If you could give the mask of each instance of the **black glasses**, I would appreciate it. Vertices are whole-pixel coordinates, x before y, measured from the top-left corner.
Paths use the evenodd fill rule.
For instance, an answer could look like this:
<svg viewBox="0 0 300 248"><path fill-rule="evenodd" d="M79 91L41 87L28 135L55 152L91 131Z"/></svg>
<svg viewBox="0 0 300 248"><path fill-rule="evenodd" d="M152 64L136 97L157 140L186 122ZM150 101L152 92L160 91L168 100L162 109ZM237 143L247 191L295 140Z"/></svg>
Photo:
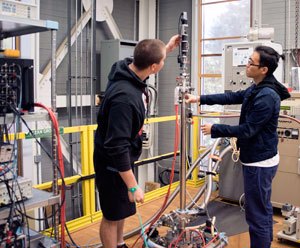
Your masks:
<svg viewBox="0 0 300 248"><path fill-rule="evenodd" d="M250 58L249 57L247 65L252 66L261 67L261 65L259 64L254 64L252 59Z"/></svg>

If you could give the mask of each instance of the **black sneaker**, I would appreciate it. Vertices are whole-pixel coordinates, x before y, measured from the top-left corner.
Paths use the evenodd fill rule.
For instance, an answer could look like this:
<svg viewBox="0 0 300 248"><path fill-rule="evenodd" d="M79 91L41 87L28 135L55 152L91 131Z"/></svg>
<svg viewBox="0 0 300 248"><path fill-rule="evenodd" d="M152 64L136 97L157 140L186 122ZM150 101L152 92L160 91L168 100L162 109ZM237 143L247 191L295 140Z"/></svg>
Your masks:
<svg viewBox="0 0 300 248"><path fill-rule="evenodd" d="M117 245L117 248L129 248L125 243L121 245Z"/></svg>

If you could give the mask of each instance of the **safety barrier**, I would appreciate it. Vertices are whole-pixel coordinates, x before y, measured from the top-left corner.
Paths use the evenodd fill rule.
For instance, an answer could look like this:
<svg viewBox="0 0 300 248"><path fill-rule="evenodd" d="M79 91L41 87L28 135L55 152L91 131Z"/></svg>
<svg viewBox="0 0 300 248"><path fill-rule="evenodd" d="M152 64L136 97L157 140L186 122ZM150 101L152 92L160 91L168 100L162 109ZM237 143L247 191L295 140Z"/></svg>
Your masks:
<svg viewBox="0 0 300 248"><path fill-rule="evenodd" d="M60 133L61 135L65 134L78 133L80 134L81 160L81 174L69 177L65 177L64 181L66 185L71 185L82 181L82 190L83 216L67 222L66 224L70 232L74 231L87 225L98 221L101 219L102 215L101 211L96 211L96 198L93 160L94 140L94 133L98 125L88 125L86 126L79 126L60 128ZM193 146L192 161L196 160L201 152L199 144L199 117L193 117L192 134L192 148ZM168 186L167 186L145 193L145 202L147 202L166 193ZM144 124L160 123L164 122L175 121L175 116L169 116L165 117L159 117L146 119ZM196 187L200 186L201 182L198 178L198 169L195 169L192 175L192 179L187 182L188 184ZM32 139L33 137L27 133L23 132L15 135L11 133L9 137L11 140L18 139ZM52 185L52 182L47 182L38 185L34 185L34 188L44 190L51 189ZM39 138L51 135L51 130L35 130L35 132ZM178 184L178 182L172 184L172 190L176 188ZM58 184L62 185L62 180L58 179ZM141 163L141 161L137 161L137 163ZM48 229L45 233L49 233Z"/></svg>

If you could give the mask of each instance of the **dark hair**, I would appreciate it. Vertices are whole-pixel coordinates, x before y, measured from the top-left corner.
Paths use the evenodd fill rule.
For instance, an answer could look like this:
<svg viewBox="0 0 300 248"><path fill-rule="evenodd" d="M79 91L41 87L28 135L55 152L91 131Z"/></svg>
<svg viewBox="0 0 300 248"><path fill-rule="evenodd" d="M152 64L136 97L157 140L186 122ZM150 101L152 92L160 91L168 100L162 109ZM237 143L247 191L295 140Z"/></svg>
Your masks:
<svg viewBox="0 0 300 248"><path fill-rule="evenodd" d="M283 61L285 57L284 55L279 55L277 51L276 51L272 48L268 46L257 46L255 49L255 51L259 53L260 57L260 60L259 65L262 67L267 67L268 69L267 75L271 75L275 71L278 66L279 59L282 58Z"/></svg>
<svg viewBox="0 0 300 248"><path fill-rule="evenodd" d="M165 43L160 40L156 39L146 39L141 41L136 45L136 46L134 50L133 60L133 64L140 70L146 69L146 68L155 63L159 64L165 54L163 52L165 48Z"/></svg>

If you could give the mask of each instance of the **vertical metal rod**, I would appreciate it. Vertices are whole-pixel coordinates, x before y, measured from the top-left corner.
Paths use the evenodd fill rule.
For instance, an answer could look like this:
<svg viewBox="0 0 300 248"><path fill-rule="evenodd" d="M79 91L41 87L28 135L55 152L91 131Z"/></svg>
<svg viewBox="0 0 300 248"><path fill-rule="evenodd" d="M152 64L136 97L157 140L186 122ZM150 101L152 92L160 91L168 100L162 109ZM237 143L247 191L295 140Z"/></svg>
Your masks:
<svg viewBox="0 0 300 248"><path fill-rule="evenodd" d="M55 114L56 112L56 37L57 33L56 30L51 30L51 104L52 110ZM54 131L52 131L52 146L53 168L53 182L52 189L53 193L55 196L59 194L58 185L58 171L57 167L58 163L57 154L57 139L56 135ZM58 239L58 227L59 219L58 204L53 205L53 213L55 213L54 223L53 224L54 236L57 241ZM52 125L52 130L54 130L53 123Z"/></svg>
<svg viewBox="0 0 300 248"><path fill-rule="evenodd" d="M288 14L287 31L288 29L287 35L288 39L287 37L287 59L285 64L287 69L286 74L286 76L289 77L285 80L288 82L290 82L290 73L289 73L291 66L290 68L291 60L291 21L290 23L291 17L291 2L292 1L288 0ZM288 84L288 88L289 87L292 85Z"/></svg>
<svg viewBox="0 0 300 248"><path fill-rule="evenodd" d="M185 93L182 89L181 96L182 94L181 100L182 98L182 101L180 105L180 123L181 127L180 154L180 202L180 210L185 210L186 206L186 126L187 128L186 121L186 104L184 100L185 98ZM187 82L183 82L183 89L185 88L185 83Z"/></svg>
<svg viewBox="0 0 300 248"><path fill-rule="evenodd" d="M80 22L80 31L81 29L80 38L80 81L80 120L79 125L83 125L83 62L84 64L83 57L83 31L82 22ZM81 203L80 190L80 186L81 185L77 184L76 189L77 193L76 200L77 200L78 212L79 216L81 216ZM83 15L83 1L81 1L80 8L80 17L84 16ZM78 163L77 162L77 166L76 168L78 172L80 168L80 167ZM79 141L79 136L76 136L76 140ZM76 154L78 154L78 150L76 148ZM76 147L78 146L77 144Z"/></svg>
<svg viewBox="0 0 300 248"><path fill-rule="evenodd" d="M181 137L180 144L180 169L179 167L180 173L180 210L184 212L186 208L186 166L187 158L186 154L187 142L187 127L188 117L186 111L187 104L185 102L185 95L190 89L188 82L187 67L187 56L189 47L188 46L188 38L187 29L188 25L187 20L187 13L182 11L180 18L180 35L181 39L180 48L180 53L178 57L178 61L180 64L181 73L180 76L181 80L179 82L179 92L180 114L180 122L181 132L180 139Z"/></svg>
<svg viewBox="0 0 300 248"><path fill-rule="evenodd" d="M75 125L79 126L78 125L78 40L77 42L78 38L78 0L75 0L75 31L76 35L75 42ZM78 141L77 136L76 134L75 137L76 142ZM76 144L75 149L76 147L76 152L78 146ZM79 76L82 77L82 75ZM77 151L76 153L77 155Z"/></svg>
<svg viewBox="0 0 300 248"><path fill-rule="evenodd" d="M84 61L83 60L83 31L82 22L80 22L80 31L81 29L80 38L80 76L81 74L80 83L80 125L83 125L83 76L83 65ZM83 1L81 1L80 14L81 18L83 15Z"/></svg>
<svg viewBox="0 0 300 248"><path fill-rule="evenodd" d="M68 118L68 126L72 126L71 99L72 92L71 91L71 82L72 78L71 71L71 67L72 63L71 58L72 53L71 50L71 0L67 0L67 36L68 54L68 70L67 91L67 100Z"/></svg>
<svg viewBox="0 0 300 248"><path fill-rule="evenodd" d="M95 114L94 115L95 97L95 86L96 76L95 78L96 72L96 0L92 0L92 17L91 24L92 22L91 37L91 79L90 83L91 85L91 94L90 98L91 100L90 107L91 105L90 113L91 117L90 115L91 124L94 124Z"/></svg>
<svg viewBox="0 0 300 248"><path fill-rule="evenodd" d="M72 128L72 87L71 89L72 81L72 71L71 67L72 65L72 61L71 32L71 17L72 19L71 10L72 6L71 4L71 0L67 0L67 29L68 49L68 71L67 92L67 99L68 119L68 126ZM72 173L73 171L73 135L71 132L69 135L69 147L70 151L69 154L70 168L72 168ZM72 198L72 214L73 220L75 217L75 209L74 194L74 190L73 187L71 192Z"/></svg>

